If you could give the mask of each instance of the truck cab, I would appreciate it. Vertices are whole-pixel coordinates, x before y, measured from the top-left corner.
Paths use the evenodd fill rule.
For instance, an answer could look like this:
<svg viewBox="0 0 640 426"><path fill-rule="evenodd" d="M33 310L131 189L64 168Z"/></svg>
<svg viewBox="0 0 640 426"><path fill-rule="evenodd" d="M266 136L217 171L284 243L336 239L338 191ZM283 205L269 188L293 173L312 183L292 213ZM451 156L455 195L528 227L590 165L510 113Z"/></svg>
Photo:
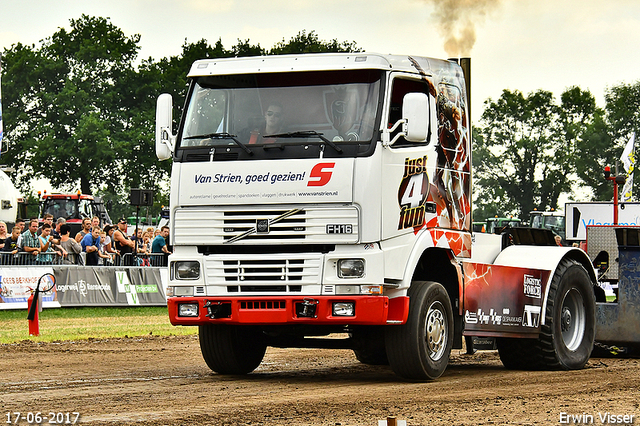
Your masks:
<svg viewBox="0 0 640 426"><path fill-rule="evenodd" d="M172 158L170 216L173 253L169 259L168 308L172 325L199 326L201 352L209 367L222 374L245 374L259 366L267 346L351 348L362 363L389 363L398 375L413 380L434 379L444 373L452 347L462 347L463 335L521 337L534 340L547 319L539 316L555 271L570 251L542 255L548 262L533 261L538 256L509 255L500 235L484 235L481 249L472 257L471 208L471 145L467 80L459 62L418 57L356 53L295 55L199 60L190 69L191 83L181 121L174 135L171 96L159 95L156 116L156 152L160 160ZM583 366L585 347L594 339L578 325L580 356L566 368ZM511 346L501 346L510 366L519 358ZM509 286L522 287L526 275L532 291L510 294ZM485 291L493 267L501 283ZM587 257L575 251L571 256L589 265ZM350 338L315 338L339 335ZM591 276L584 271L582 281Z"/></svg>

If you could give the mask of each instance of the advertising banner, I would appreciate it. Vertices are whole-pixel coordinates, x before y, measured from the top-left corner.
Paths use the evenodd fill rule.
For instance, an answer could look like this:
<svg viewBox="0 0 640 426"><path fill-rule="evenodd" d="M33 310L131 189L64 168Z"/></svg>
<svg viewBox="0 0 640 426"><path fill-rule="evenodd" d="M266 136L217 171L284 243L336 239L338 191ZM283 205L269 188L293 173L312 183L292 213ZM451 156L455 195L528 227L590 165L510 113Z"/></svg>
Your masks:
<svg viewBox="0 0 640 426"><path fill-rule="evenodd" d="M464 311L465 331L483 332L479 335L509 336L538 333L541 319L543 302L550 271L515 267L474 263L464 263L463 268L465 276L464 293Z"/></svg>
<svg viewBox="0 0 640 426"><path fill-rule="evenodd" d="M255 161L243 163L244 168L239 168L238 163L220 161L213 163L189 163L188 167L182 167L180 174L179 195L179 202L181 206L271 203L320 202L351 202L352 196L353 159L314 159L271 161Z"/></svg>
<svg viewBox="0 0 640 426"><path fill-rule="evenodd" d="M566 239L585 241L587 238L586 226L601 225L609 226L613 225L614 205L612 202L573 202L565 204L565 215ZM640 226L640 203L634 202L620 203L618 209L618 225L627 226Z"/></svg>
<svg viewBox="0 0 640 426"><path fill-rule="evenodd" d="M56 285L52 293L45 293L43 307L121 306L143 305L152 306L166 306L166 300L163 289L163 281L160 268L71 267L0 267L0 309L27 309L27 299L35 287L38 280L45 273L53 273L56 279Z"/></svg>
<svg viewBox="0 0 640 426"><path fill-rule="evenodd" d="M46 273L53 273L51 267L30 268L12 267L0 267L0 309L27 309L27 300L31 294L31 290L35 290L40 277ZM60 307L58 296L55 287L53 291L43 294L43 307L47 308Z"/></svg>

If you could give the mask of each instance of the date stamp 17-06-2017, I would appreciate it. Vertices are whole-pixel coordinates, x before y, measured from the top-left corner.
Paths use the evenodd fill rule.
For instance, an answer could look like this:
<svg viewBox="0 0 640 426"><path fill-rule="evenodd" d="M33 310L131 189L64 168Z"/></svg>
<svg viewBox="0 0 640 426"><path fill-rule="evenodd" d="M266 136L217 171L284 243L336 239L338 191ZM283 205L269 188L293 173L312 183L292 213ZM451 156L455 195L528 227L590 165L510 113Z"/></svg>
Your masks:
<svg viewBox="0 0 640 426"><path fill-rule="evenodd" d="M6 412L5 424L27 424L40 425L44 424L51 425L69 425L76 424L80 417L80 412L37 412L33 411L25 412L13 411L15 412Z"/></svg>

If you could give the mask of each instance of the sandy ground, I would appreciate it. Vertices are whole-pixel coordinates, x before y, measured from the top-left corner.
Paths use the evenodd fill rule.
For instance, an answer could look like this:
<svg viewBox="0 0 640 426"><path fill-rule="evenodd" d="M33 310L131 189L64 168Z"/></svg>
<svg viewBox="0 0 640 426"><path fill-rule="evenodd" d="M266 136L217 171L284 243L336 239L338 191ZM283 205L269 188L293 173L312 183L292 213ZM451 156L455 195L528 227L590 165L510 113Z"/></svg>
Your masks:
<svg viewBox="0 0 640 426"><path fill-rule="evenodd" d="M122 425L378 425L378 421L393 416L409 425L545 425L568 424L613 424L604 413L633 416L632 424L640 425L640 359L592 359L584 370L564 372L526 372L504 370L495 351L481 352L471 356L455 350L448 370L437 382L409 383L398 380L389 367L373 367L360 364L349 350L269 349L261 366L252 374L241 377L220 376L210 371L201 358L197 336L159 338L155 337L38 344L31 342L0 346L0 390L1 422L15 421L15 411L23 414L41 412L49 425L50 413L79 412L79 424ZM571 421L571 415L587 415L579 422ZM16 424L29 424L26 418Z"/></svg>

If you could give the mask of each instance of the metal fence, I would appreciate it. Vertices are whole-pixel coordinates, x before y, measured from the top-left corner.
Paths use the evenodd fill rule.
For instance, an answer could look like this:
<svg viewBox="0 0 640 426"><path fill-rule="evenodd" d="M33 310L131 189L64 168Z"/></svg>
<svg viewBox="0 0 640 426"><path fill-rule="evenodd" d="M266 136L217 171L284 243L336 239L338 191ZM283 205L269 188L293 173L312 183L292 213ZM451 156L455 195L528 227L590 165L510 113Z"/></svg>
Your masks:
<svg viewBox="0 0 640 426"><path fill-rule="evenodd" d="M0 252L0 265L22 266L43 265L86 265L85 252L78 254L70 253L66 256L60 256L55 252L36 255L26 252L19 252L15 254L8 252ZM100 258L99 265L104 266L147 266L160 267L167 266L167 255L163 253L158 253L139 255L135 255L130 253L122 256L113 254L112 259Z"/></svg>

